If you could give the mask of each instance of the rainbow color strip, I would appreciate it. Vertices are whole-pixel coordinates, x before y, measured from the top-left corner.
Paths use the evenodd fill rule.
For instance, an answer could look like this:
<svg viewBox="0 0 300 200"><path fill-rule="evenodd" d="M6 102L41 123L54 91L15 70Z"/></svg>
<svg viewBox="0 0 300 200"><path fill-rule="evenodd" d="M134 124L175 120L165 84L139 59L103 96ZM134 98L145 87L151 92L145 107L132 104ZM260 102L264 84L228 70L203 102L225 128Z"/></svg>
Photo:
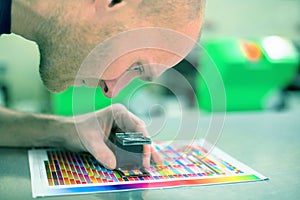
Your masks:
<svg viewBox="0 0 300 200"><path fill-rule="evenodd" d="M90 193L103 192L126 191L141 189L171 188L176 187L184 186L207 185L230 183L246 182L253 181L259 181L262 179L254 175L244 175L246 176L231 177L209 178L190 180L180 180L164 182L139 183L126 184L108 185L102 185L83 187L58 188L53 188L48 191L48 195L54 195L75 194L79 194Z"/></svg>
<svg viewBox="0 0 300 200"><path fill-rule="evenodd" d="M120 175L118 171L106 169L99 163L95 160L93 156L87 153L79 154L57 150L29 150L29 156L30 166L32 181L33 197L88 193L124 191L142 189L169 188L183 186L208 185L214 184L231 183L265 180L265 177L232 158L217 148L212 153L208 154L198 143L191 146L162 143L156 143L155 147L165 162L161 165L152 164L147 170L150 175L142 176L140 170L125 171L125 177ZM38 174L42 170L42 177Z"/></svg>

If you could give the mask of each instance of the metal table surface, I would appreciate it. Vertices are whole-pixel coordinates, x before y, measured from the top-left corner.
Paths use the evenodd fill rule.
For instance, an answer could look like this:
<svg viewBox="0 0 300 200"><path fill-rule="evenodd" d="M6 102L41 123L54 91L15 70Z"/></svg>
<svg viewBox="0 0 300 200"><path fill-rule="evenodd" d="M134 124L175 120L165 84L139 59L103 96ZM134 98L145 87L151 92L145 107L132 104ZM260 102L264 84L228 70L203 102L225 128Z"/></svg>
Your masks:
<svg viewBox="0 0 300 200"><path fill-rule="evenodd" d="M70 199L75 200L112 199L300 199L300 108L297 107L281 112L267 112L227 113L217 145L221 149L230 155L246 164L271 179L267 181L207 186L183 187L172 189L162 189L138 191L114 193L108 193L84 195L52 197L42 198L45 199ZM0 148L0 199L32 199L29 167L27 149L22 149ZM199 127L206 127L210 120L209 117L205 115L198 117L199 113L191 111L183 117L188 123L183 123L180 131L188 133L195 123L199 120ZM169 139L169 133L177 129L176 120L168 119L168 121L159 135L155 136L155 139ZM153 119L152 124L149 129L155 132L158 129L155 126L155 120L160 123L161 119Z"/></svg>

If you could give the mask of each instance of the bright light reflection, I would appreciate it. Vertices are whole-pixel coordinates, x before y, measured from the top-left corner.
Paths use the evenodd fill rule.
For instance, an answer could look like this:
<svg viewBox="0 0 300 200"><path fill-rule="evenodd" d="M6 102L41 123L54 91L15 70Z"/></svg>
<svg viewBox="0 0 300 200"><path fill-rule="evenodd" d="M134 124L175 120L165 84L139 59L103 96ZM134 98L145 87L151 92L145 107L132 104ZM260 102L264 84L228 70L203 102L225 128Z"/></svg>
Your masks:
<svg viewBox="0 0 300 200"><path fill-rule="evenodd" d="M276 60L287 58L294 54L294 49L292 44L287 40L281 37L277 36L272 36L264 38L262 43L263 47L270 58Z"/></svg>

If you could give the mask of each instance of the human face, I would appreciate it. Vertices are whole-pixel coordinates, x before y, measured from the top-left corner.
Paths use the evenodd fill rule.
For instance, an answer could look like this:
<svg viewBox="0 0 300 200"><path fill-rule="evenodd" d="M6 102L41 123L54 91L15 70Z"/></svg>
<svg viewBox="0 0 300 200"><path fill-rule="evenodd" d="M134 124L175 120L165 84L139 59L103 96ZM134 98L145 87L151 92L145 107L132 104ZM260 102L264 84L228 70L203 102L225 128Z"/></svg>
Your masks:
<svg viewBox="0 0 300 200"><path fill-rule="evenodd" d="M59 92L74 84L77 85L85 84L92 87L100 86L104 94L108 97L113 97L135 77L147 80L151 80L157 77L167 69L178 63L192 49L193 45L168 38L164 34L150 33L143 34L147 27L155 27L167 30L172 31L178 35L183 35L194 41L198 40L200 30L202 23L205 0L189 0L185 1L179 0L124 0L112 7L108 7L111 1L107 0L73 0L68 2L63 6L66 10L62 16L56 18L59 24L67 29L68 36L61 36L59 47L52 49L65 56L56 56L56 62L51 61L52 65L47 67L41 67L41 74L45 84L51 90ZM94 60L100 61L109 58L115 58L109 63L102 62L92 63L86 69L82 71L82 62L86 61L88 54L100 44L101 49L97 49L98 54ZM165 49L146 47L145 40L141 43L141 47L135 46L136 40L145 35L158 44L162 43L169 47ZM138 29L142 32L134 31L135 37L123 38L117 36ZM129 48L127 52L117 55L117 53L122 46L134 46L134 48ZM180 49L185 49L180 55L175 52ZM112 42L106 42L115 37L116 35L118 39L112 39ZM101 46L103 42L107 44ZM47 61L44 61L45 65L47 65ZM67 48L62 45L66 44Z"/></svg>

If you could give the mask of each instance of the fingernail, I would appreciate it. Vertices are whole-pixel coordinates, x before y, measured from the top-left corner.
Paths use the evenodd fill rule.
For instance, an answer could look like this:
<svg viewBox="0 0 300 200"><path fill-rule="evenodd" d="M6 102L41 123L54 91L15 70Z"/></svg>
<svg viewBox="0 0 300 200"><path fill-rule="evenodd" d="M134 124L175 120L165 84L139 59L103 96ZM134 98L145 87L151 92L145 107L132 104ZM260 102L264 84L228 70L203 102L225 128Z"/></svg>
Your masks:
<svg viewBox="0 0 300 200"><path fill-rule="evenodd" d="M116 163L114 159L109 159L107 163L109 169L115 169L116 167Z"/></svg>

